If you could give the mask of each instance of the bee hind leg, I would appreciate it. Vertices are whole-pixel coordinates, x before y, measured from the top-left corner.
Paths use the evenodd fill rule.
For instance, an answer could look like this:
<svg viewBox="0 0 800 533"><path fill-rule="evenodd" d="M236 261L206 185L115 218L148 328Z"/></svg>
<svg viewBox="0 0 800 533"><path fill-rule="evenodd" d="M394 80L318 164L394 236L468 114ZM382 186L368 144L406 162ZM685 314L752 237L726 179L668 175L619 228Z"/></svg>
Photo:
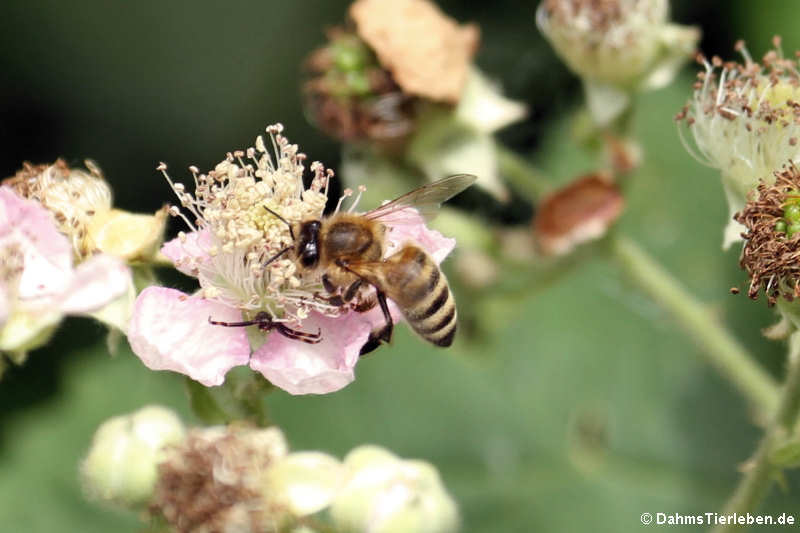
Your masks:
<svg viewBox="0 0 800 533"><path fill-rule="evenodd" d="M367 340L360 350L360 355L363 356L375 350L383 343L390 343L393 330L393 321L388 306L385 294L381 291L377 291L376 295L387 324L373 330L370 334Z"/></svg>

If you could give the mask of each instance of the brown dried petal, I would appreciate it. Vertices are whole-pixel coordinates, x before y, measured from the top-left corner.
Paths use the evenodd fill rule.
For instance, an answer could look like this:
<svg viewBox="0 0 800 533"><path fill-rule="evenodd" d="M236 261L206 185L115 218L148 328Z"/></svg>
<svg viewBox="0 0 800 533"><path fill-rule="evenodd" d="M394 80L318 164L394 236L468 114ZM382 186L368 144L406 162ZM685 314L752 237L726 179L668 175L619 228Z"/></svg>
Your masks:
<svg viewBox="0 0 800 533"><path fill-rule="evenodd" d="M396 82L408 93L438 101L457 103L466 82L471 61L479 41L479 28L473 24L460 26L452 19L443 14L433 3L426 0L357 0L351 5L350 15L356 25L359 36L366 41L375 52L381 64L392 73Z"/></svg>
<svg viewBox="0 0 800 533"><path fill-rule="evenodd" d="M618 188L605 174L595 173L580 178L546 198L539 206L534 223L534 229L540 249L545 255L560 255L568 253L579 244L602 237L610 226L621 215L624 205L624 200Z"/></svg>
<svg viewBox="0 0 800 533"><path fill-rule="evenodd" d="M792 164L775 173L776 181L772 186L763 181L758 184L757 194L752 194L744 209L735 215L734 219L746 227L746 232L741 235L745 241L740 262L741 267L747 271L751 278L748 296L754 300L763 289L771 307L781 295L790 300L800 295L800 233L788 238L785 233L775 231L776 223L784 218L784 207L790 193L800 190L800 171Z"/></svg>

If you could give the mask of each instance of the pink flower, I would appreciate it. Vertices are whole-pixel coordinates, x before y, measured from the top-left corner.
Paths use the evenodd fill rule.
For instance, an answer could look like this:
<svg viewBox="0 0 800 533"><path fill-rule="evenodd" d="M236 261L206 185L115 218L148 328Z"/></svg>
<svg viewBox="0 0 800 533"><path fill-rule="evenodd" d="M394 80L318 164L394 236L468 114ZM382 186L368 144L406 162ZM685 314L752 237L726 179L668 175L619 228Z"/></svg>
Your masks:
<svg viewBox="0 0 800 533"><path fill-rule="evenodd" d="M95 255L73 267L73 250L68 238L57 230L52 214L37 202L20 197L4 185L0 190L0 250L3 260L0 270L0 351L25 351L41 344L43 333L60 321L64 314L88 314L99 310L126 292L130 284L130 271L120 260L104 254Z"/></svg>
<svg viewBox="0 0 800 533"><path fill-rule="evenodd" d="M294 242L287 225L263 207L278 211L289 220L320 219L327 199L327 180L333 175L317 163L310 165L314 175L310 188L303 187L304 156L280 134L281 126L267 128L275 152L273 161L260 136L254 148L232 154L207 175L191 170L198 185L194 197L184 192L184 187L166 176L182 203L194 216L197 226L188 221L192 231L164 244L162 251L181 272L197 278L201 289L192 296L171 289L152 287L144 290L137 299L129 333L130 346L148 368L180 372L207 386L223 384L226 372L235 366L247 364L275 385L292 394L322 394L339 390L354 380L354 370L360 351L373 328L384 322L379 309L362 314L326 303L314 295L323 291L319 273L299 275L294 259L285 256L263 267L268 260ZM389 226L389 255L407 240L420 244L439 262L453 249L455 242L425 228L423 218L411 208L396 214ZM274 321L294 330L320 335L320 342L310 343L292 339L276 331L261 331L254 327L228 327L208 322L242 322L254 317L263 312ZM174 207L171 213L182 216Z"/></svg>

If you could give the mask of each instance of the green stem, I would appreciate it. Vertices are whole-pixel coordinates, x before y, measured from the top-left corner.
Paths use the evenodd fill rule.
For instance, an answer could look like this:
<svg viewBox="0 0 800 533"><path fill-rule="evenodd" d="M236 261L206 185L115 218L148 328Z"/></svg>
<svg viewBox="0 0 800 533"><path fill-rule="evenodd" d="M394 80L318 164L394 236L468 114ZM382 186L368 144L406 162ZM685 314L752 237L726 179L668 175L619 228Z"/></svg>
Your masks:
<svg viewBox="0 0 800 533"><path fill-rule="evenodd" d="M742 515L754 511L765 497L775 476L779 473L778 467L771 462L770 457L775 448L794 428L800 409L800 333L794 333L790 339L787 375L783 388L778 408L771 423L767 429L745 474L724 509L724 515L736 513ZM715 527L713 533L721 533L743 528L737 524L726 524Z"/></svg>
<svg viewBox="0 0 800 533"><path fill-rule="evenodd" d="M551 184L521 156L499 143L496 143L496 151L500 171L507 180L510 183L528 198L532 203L540 198L551 188Z"/></svg>
<svg viewBox="0 0 800 533"><path fill-rule="evenodd" d="M772 377L761 368L744 348L701 302L697 301L680 283L634 242L621 237L611 237L611 252L634 282L638 284L653 300L673 316L685 331L695 339L703 348L702 352L715 367L758 409L759 413L769 416L778 407L778 385Z"/></svg>

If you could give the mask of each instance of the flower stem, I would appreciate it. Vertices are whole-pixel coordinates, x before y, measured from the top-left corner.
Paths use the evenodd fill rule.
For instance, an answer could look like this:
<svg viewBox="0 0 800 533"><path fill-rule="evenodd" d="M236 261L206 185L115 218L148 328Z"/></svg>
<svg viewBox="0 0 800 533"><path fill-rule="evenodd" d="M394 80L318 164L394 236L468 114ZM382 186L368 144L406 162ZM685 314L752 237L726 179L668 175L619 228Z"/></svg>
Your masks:
<svg viewBox="0 0 800 533"><path fill-rule="evenodd" d="M684 330L700 344L703 353L713 365L758 409L759 413L769 417L778 407L778 385L772 377L758 365L745 349L701 302L697 301L680 283L634 242L623 237L615 236L610 238L610 247L613 255L633 280L659 305L672 315Z"/></svg>
<svg viewBox="0 0 800 533"><path fill-rule="evenodd" d="M496 151L500 171L507 180L531 201L535 202L549 190L551 186L541 173L534 169L528 161L524 158L503 145L496 142Z"/></svg>
<svg viewBox="0 0 800 533"><path fill-rule="evenodd" d="M777 466L771 462L770 457L776 446L782 438L791 433L800 412L800 333L796 332L790 337L787 375L777 410L749 465L745 474L724 509L726 515L734 513L743 515L756 509L766 495L773 479L779 471ZM713 533L722 533L742 528L737 524L725 524L715 527Z"/></svg>

